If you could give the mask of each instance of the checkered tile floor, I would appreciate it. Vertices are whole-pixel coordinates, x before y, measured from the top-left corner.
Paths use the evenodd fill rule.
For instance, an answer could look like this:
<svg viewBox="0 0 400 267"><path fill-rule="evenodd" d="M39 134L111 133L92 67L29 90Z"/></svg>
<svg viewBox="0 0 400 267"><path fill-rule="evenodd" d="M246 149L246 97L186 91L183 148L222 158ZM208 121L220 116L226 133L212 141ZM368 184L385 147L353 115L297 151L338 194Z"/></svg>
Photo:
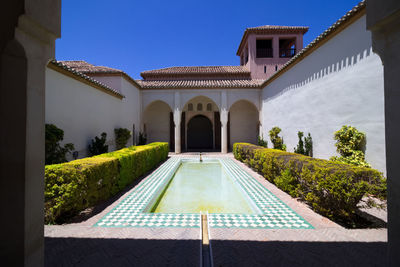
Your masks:
<svg viewBox="0 0 400 267"><path fill-rule="evenodd" d="M95 226L110 227L200 227L200 214L177 214L147 213L147 208L155 198L160 193L179 166L182 159L176 157L172 157L135 188L124 200L95 224ZM313 229L313 227L246 172L232 160L228 158L219 159L231 177L243 190L255 205L260 212L260 215L234 214L209 214L209 223L210 227L231 228L248 228L279 229Z"/></svg>

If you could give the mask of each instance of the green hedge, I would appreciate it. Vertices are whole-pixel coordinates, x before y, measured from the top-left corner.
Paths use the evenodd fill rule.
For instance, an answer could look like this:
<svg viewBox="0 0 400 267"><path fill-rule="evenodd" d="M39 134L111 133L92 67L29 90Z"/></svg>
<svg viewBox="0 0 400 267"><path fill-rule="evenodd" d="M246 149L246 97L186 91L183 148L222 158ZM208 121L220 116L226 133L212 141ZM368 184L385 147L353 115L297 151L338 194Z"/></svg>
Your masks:
<svg viewBox="0 0 400 267"><path fill-rule="evenodd" d="M168 143L151 143L151 144L140 146L134 146L120 150L91 157L60 164L48 165L45 168L45 223L56 223L75 215L81 211L111 197L131 183L137 178L153 168L160 162L167 158L169 149Z"/></svg>
<svg viewBox="0 0 400 267"><path fill-rule="evenodd" d="M386 198L386 181L382 174L378 171L370 168L360 167L347 164L335 163L327 160L317 159L302 155L278 150L265 148L246 143L235 143L233 147L233 151L235 158L245 163L260 173L269 181L275 183L278 187L292 195L300 198L305 201L316 211L330 218L340 222L353 223L355 219L355 213L357 205L364 195L374 195L380 198Z"/></svg>

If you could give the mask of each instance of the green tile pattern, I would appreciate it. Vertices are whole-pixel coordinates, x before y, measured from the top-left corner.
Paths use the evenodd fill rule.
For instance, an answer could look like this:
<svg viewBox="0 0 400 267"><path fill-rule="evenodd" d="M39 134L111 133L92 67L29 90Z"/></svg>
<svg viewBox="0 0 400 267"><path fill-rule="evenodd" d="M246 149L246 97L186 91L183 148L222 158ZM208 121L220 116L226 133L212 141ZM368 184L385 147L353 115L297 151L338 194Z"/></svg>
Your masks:
<svg viewBox="0 0 400 267"><path fill-rule="evenodd" d="M196 228L200 227L200 214L194 214L186 213L180 214L148 213L147 208L156 195L158 195L173 175L180 164L181 160L198 160L196 159L172 157L156 170L145 180L138 185L132 192L107 214L95 224L95 226L108 227L175 227ZM261 214L252 215L246 214L209 214L209 221L210 227L219 228L282 229L313 229L313 227L251 176L232 160L228 158L218 159L231 177L247 195L255 205Z"/></svg>

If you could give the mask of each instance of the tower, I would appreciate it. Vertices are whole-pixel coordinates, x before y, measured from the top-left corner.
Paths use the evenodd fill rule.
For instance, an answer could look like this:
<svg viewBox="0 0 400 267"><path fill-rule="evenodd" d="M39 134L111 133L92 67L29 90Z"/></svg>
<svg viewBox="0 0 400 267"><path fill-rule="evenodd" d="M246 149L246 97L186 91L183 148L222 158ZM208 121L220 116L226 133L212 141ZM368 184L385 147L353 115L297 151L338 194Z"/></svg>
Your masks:
<svg viewBox="0 0 400 267"><path fill-rule="evenodd" d="M308 31L308 27L296 26L277 26L265 25L246 29L244 33L238 49L237 54L240 58L240 65L245 66L250 70L252 79L266 79L273 75L278 70L297 53L303 48L303 35Z"/></svg>

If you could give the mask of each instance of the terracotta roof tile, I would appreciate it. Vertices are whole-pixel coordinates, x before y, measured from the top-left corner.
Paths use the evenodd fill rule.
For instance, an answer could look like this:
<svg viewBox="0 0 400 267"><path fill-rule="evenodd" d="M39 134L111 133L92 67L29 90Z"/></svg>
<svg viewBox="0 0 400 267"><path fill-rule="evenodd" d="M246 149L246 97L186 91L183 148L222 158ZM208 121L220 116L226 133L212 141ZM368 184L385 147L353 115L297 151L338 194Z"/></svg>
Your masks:
<svg viewBox="0 0 400 267"><path fill-rule="evenodd" d="M253 79L251 80L185 80L167 81L169 80L161 81L154 81L138 80L137 82L141 85L142 89L175 89L196 88L200 88L198 89L205 88L258 88L265 81L261 79Z"/></svg>
<svg viewBox="0 0 400 267"><path fill-rule="evenodd" d="M82 79L91 84L95 86L99 87L112 94L121 98L125 98L125 96L116 90L92 78L88 76L83 73L76 70L76 69L64 64L64 61L59 61L53 60L49 62L49 66L51 64L53 69L55 68L57 69L66 71L77 78L78 79ZM73 61L76 62L82 62L80 61Z"/></svg>
<svg viewBox="0 0 400 267"><path fill-rule="evenodd" d="M145 71L140 74L146 80L175 80L180 78L187 79L208 79L217 79L215 78L224 79L228 79L226 78L235 79L241 79L245 78L250 79L251 74L248 68L244 66L186 66L182 67L172 67L160 69Z"/></svg>
<svg viewBox="0 0 400 267"><path fill-rule="evenodd" d="M61 62L61 63L82 73L125 73L121 70L112 68L104 66L96 66L89 63L85 61L79 60L74 60L72 61L58 61Z"/></svg>

